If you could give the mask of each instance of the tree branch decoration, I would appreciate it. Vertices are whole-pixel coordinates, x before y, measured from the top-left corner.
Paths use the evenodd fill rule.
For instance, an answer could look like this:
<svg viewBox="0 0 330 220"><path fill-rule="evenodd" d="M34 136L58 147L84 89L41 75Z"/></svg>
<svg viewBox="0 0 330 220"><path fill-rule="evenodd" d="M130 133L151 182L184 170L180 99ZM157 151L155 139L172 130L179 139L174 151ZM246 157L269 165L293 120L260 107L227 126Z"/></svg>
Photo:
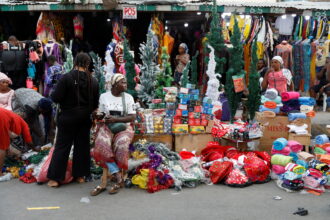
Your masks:
<svg viewBox="0 0 330 220"><path fill-rule="evenodd" d="M163 91L164 86L165 87L169 87L173 84L172 83L174 80L172 76L172 73L171 64L169 61L170 56L168 55L166 47L162 47L162 53L161 57L162 63L162 69L157 76L156 91L155 90L156 95L156 99L157 98L163 99L165 95Z"/></svg>
<svg viewBox="0 0 330 220"><path fill-rule="evenodd" d="M189 73L190 65L190 60L186 65L182 73L182 74L180 82L180 86L184 88L187 88L187 84L189 83L189 75L188 77Z"/></svg>

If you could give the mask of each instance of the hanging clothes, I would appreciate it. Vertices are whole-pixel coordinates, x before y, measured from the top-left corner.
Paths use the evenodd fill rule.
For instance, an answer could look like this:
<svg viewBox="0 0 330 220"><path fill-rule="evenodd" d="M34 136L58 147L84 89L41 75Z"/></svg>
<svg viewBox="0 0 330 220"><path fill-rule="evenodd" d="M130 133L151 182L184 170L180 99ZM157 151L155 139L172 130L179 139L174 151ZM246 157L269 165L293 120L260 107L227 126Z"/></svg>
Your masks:
<svg viewBox="0 0 330 220"><path fill-rule="evenodd" d="M42 12L39 17L37 24L36 31L37 39L42 41L43 43L47 43L49 39L50 40L54 40L55 38L55 30L52 22L49 17L49 14L45 12Z"/></svg>
<svg viewBox="0 0 330 220"><path fill-rule="evenodd" d="M303 63L304 81L304 91L308 91L310 87L310 74L311 56L311 45L310 40L305 40L303 43Z"/></svg>
<svg viewBox="0 0 330 220"><path fill-rule="evenodd" d="M174 39L168 32L165 32L165 34L163 38L163 47L164 45L167 49L167 53L170 54L172 53L173 48L175 40Z"/></svg>
<svg viewBox="0 0 330 220"><path fill-rule="evenodd" d="M281 56L284 62L284 67L290 70L291 71L293 71L293 60L292 49L292 45L291 45L286 41L282 41L281 44L277 45L275 49L274 55Z"/></svg>
<svg viewBox="0 0 330 220"><path fill-rule="evenodd" d="M279 34L282 35L287 35L291 36L292 34L294 22L294 17L290 16L278 16L275 23L275 27L279 30Z"/></svg>
<svg viewBox="0 0 330 220"><path fill-rule="evenodd" d="M74 33L75 37L81 40L83 40L83 35L84 25L84 21L82 16L78 14L78 15L74 17L73 21L74 29Z"/></svg>

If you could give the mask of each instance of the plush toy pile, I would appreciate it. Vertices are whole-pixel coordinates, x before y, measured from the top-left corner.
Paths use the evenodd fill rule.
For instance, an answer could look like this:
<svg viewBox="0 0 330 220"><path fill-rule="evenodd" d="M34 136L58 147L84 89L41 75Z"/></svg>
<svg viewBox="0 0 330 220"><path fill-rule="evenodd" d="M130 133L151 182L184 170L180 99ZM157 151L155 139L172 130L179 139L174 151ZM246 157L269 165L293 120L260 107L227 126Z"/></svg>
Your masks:
<svg viewBox="0 0 330 220"><path fill-rule="evenodd" d="M277 179L277 185L281 188L289 192L299 191L305 189L309 192L315 194L322 194L326 189L330 189L330 174L329 170L330 160L330 154L327 150L330 145L329 140L326 135L321 137L317 136L316 142L318 143L314 149L314 155L307 152L303 151L303 145L296 141L288 141L284 138L278 138L273 144L271 161L272 165L273 178Z"/></svg>

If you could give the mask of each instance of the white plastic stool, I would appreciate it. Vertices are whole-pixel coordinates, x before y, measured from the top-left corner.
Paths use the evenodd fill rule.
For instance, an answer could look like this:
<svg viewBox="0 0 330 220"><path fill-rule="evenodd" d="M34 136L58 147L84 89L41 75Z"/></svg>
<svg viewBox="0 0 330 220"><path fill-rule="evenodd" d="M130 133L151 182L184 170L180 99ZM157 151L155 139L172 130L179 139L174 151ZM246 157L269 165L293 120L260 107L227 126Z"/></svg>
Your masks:
<svg viewBox="0 0 330 220"><path fill-rule="evenodd" d="M327 94L325 93L323 93L323 112L325 112L327 108Z"/></svg>

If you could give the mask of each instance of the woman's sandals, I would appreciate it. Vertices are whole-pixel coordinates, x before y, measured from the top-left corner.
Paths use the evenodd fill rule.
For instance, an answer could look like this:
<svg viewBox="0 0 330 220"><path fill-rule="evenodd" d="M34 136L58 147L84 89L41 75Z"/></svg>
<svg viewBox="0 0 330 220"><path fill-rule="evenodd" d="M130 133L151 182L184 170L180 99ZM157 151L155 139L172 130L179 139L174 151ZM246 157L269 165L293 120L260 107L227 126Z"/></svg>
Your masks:
<svg viewBox="0 0 330 220"><path fill-rule="evenodd" d="M107 189L105 188L100 187L102 186L98 186L94 188L90 193L91 196L96 196L100 194L101 193Z"/></svg>

